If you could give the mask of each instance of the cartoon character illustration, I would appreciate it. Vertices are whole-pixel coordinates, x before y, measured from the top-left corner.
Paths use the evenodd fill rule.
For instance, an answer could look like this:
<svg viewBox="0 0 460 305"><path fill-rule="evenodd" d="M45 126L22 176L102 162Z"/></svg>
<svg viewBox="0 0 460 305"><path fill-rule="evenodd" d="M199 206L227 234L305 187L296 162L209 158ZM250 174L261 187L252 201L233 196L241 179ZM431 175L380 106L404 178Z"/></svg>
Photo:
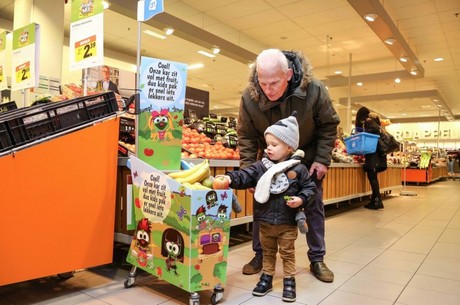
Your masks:
<svg viewBox="0 0 460 305"><path fill-rule="evenodd" d="M84 16L89 14L93 13L94 4L94 0L82 0L80 8L80 14Z"/></svg>
<svg viewBox="0 0 460 305"><path fill-rule="evenodd" d="M28 43L29 41L29 32L26 30L24 30L24 31L20 33L19 38L19 44L23 45L24 44Z"/></svg>
<svg viewBox="0 0 460 305"><path fill-rule="evenodd" d="M161 255L166 258L165 262L166 264L166 268L168 272L173 271L175 275L178 275L176 261L183 262L184 258L184 240L180 232L172 228L168 228L163 232L161 246Z"/></svg>
<svg viewBox="0 0 460 305"><path fill-rule="evenodd" d="M198 241L198 257L200 264L203 260L216 259L219 261L223 261L223 253L225 238L224 232L222 228L214 228L209 231L203 231L199 233Z"/></svg>
<svg viewBox="0 0 460 305"><path fill-rule="evenodd" d="M209 209L217 205L218 197L216 191L209 191L206 195L206 200L207 208Z"/></svg>
<svg viewBox="0 0 460 305"><path fill-rule="evenodd" d="M221 222L222 224L227 217L227 206L223 204L220 204L217 211L217 216L220 220L220 224Z"/></svg>
<svg viewBox="0 0 460 305"><path fill-rule="evenodd" d="M173 121L171 115L167 109L161 109L160 112L156 111L152 111L151 116L148 123L151 131L151 139L154 140L164 141L165 140L172 140L173 138L172 130L174 130Z"/></svg>
<svg viewBox="0 0 460 305"><path fill-rule="evenodd" d="M135 244L135 248L137 248L138 252L132 249L132 254L137 257L137 261L140 266L144 267L147 265L148 261L152 259L153 257L150 246L151 238L151 222L146 218L142 218L138 223L135 233L133 237L133 241Z"/></svg>
<svg viewBox="0 0 460 305"><path fill-rule="evenodd" d="M206 209L203 205L199 207L196 212L196 216L198 221L198 225L196 227L197 230L205 230L209 228L210 227L209 220L210 219L206 219Z"/></svg>

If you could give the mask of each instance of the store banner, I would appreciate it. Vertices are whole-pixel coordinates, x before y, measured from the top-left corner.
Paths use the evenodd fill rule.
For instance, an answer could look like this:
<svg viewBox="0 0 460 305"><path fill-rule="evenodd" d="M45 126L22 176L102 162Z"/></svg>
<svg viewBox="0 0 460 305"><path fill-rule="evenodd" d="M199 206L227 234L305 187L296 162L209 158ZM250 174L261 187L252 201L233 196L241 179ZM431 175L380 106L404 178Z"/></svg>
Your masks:
<svg viewBox="0 0 460 305"><path fill-rule="evenodd" d="M4 33L0 33L0 90L6 89L8 88L7 84L6 65L6 31L2 32Z"/></svg>
<svg viewBox="0 0 460 305"><path fill-rule="evenodd" d="M13 90L20 90L35 87L38 83L39 43L39 32L39 25L35 23L32 23L23 27L13 31L12 69L11 86Z"/></svg>
<svg viewBox="0 0 460 305"><path fill-rule="evenodd" d="M163 0L140 0L139 2L138 0L138 5L137 20L140 21L146 21L158 14L163 12L164 11Z"/></svg>
<svg viewBox="0 0 460 305"><path fill-rule="evenodd" d="M135 219L136 223L135 230L126 261L133 265L146 271L155 276L187 291L192 292L211 289L219 285L223 287L226 281L226 277L229 242L232 190L192 190L134 156L130 156Z"/></svg>
<svg viewBox="0 0 460 305"><path fill-rule="evenodd" d="M69 46L69 58L70 70L77 70L102 65L104 62L104 33L103 10L102 0L87 1L85 0L72 0L71 5L70 41Z"/></svg>
<svg viewBox="0 0 460 305"><path fill-rule="evenodd" d="M137 156L142 160L154 167L161 170L176 170L180 169L180 165L182 141L182 129L183 123L187 68L186 64L146 57L142 57L141 61L139 81L140 97L140 104L137 127L136 144Z"/></svg>

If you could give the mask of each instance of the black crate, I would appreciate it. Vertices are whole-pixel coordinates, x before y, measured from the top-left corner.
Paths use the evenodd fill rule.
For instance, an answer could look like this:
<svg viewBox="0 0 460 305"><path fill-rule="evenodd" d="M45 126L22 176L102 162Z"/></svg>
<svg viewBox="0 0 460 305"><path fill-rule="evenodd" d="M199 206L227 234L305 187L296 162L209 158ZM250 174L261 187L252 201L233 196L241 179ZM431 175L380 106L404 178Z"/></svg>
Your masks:
<svg viewBox="0 0 460 305"><path fill-rule="evenodd" d="M11 137L7 129L7 127L5 123L0 123L0 152L2 152L6 150L11 149L14 145L11 139Z"/></svg>
<svg viewBox="0 0 460 305"><path fill-rule="evenodd" d="M16 147L54 134L58 132L94 121L101 118L107 117L118 111L117 101L113 92L104 93L60 102L44 104L26 108L22 111L16 111L11 115L0 115L0 122L5 124L11 137L11 141Z"/></svg>
<svg viewBox="0 0 460 305"><path fill-rule="evenodd" d="M13 101L9 102L0 104L0 113L5 112L16 109L18 108L15 102Z"/></svg>

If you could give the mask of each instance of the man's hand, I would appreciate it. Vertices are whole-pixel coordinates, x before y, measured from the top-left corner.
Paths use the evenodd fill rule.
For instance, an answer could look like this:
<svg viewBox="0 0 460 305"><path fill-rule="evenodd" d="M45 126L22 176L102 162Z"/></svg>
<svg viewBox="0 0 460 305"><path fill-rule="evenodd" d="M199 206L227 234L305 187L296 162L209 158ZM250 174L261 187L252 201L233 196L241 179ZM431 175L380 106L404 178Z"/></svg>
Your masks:
<svg viewBox="0 0 460 305"><path fill-rule="evenodd" d="M316 178L319 180L321 180L325 175L327 173L328 167L323 164L316 162L314 162L311 166L309 172L310 176L312 176L316 170Z"/></svg>

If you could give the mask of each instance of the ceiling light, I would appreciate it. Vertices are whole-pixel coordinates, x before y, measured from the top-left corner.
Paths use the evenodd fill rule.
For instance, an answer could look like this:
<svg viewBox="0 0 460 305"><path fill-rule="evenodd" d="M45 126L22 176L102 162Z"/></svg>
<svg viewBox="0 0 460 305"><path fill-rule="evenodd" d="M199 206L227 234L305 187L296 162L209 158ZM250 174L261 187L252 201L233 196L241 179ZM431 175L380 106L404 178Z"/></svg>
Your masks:
<svg viewBox="0 0 460 305"><path fill-rule="evenodd" d="M357 82L356 85L359 86L363 86L363 83L361 82Z"/></svg>
<svg viewBox="0 0 460 305"><path fill-rule="evenodd" d="M342 71L341 70L337 70L333 73L337 75L343 74L342 73Z"/></svg>
<svg viewBox="0 0 460 305"><path fill-rule="evenodd" d="M198 69L204 67L204 64L200 63L195 64L189 65L188 65L187 69L189 70Z"/></svg>
<svg viewBox="0 0 460 305"><path fill-rule="evenodd" d="M208 57L213 58L217 56L215 55L210 53L202 50L196 52L198 52L198 53Z"/></svg>
<svg viewBox="0 0 460 305"><path fill-rule="evenodd" d="M168 27L166 27L165 29L164 27L164 31L167 36L172 35L174 32L175 31L174 28Z"/></svg>
<svg viewBox="0 0 460 305"><path fill-rule="evenodd" d="M377 14L376 14L370 13L372 14L368 14L364 15L364 19L370 22L374 22L377 17L378 17Z"/></svg>
<svg viewBox="0 0 460 305"><path fill-rule="evenodd" d="M111 3L109 1L105 0L103 0L102 3L104 9L108 9L110 7Z"/></svg>
<svg viewBox="0 0 460 305"><path fill-rule="evenodd" d="M402 62L408 62L409 58L405 56L403 56L398 59Z"/></svg>
<svg viewBox="0 0 460 305"><path fill-rule="evenodd" d="M393 81L398 84L401 83L401 79L399 78L397 78Z"/></svg>
<svg viewBox="0 0 460 305"><path fill-rule="evenodd" d="M220 49L218 46L214 46L211 50L214 55L215 53L215 55L220 53L221 50Z"/></svg>
<svg viewBox="0 0 460 305"><path fill-rule="evenodd" d="M418 71L414 69L415 70L411 70L410 74L414 76L418 75Z"/></svg>
<svg viewBox="0 0 460 305"><path fill-rule="evenodd" d="M396 41L396 39L392 38L388 38L384 40L385 43L389 45L393 45Z"/></svg>
<svg viewBox="0 0 460 305"><path fill-rule="evenodd" d="M439 58L435 58L434 61L439 62L444 60L444 58L442 57L437 57Z"/></svg>
<svg viewBox="0 0 460 305"><path fill-rule="evenodd" d="M161 35L149 30L144 30L143 32L148 35L152 36L159 39L166 39L166 37L162 35Z"/></svg>

